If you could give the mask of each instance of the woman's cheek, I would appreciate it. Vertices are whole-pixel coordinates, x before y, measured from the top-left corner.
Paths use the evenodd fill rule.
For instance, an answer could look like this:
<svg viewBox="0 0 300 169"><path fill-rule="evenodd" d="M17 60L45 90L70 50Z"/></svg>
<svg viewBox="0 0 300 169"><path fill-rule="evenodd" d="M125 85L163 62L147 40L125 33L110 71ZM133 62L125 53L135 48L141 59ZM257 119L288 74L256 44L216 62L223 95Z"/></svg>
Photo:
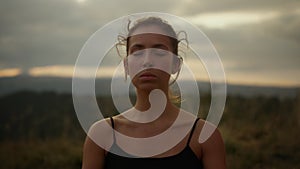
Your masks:
<svg viewBox="0 0 300 169"><path fill-rule="evenodd" d="M128 72L131 79L133 79L135 75L139 73L141 70L141 66L142 68L140 61L138 60L128 59Z"/></svg>
<svg viewBox="0 0 300 169"><path fill-rule="evenodd" d="M159 60L158 60L156 64L154 65L156 65L155 68L163 71L169 74L171 74L172 70L172 60L168 58L163 59Z"/></svg>

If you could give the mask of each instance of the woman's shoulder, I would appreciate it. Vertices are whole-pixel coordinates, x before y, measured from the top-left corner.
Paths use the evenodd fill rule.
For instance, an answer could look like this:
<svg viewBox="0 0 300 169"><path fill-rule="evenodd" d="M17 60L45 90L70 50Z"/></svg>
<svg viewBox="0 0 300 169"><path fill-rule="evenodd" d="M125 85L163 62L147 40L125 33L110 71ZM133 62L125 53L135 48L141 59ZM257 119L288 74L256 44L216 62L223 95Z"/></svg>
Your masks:
<svg viewBox="0 0 300 169"><path fill-rule="evenodd" d="M199 118L199 119L195 127L195 132L197 136L199 143L206 143L208 141L212 141L212 139L216 139L221 138L221 133L217 127L217 126L210 122L204 119Z"/></svg>
<svg viewBox="0 0 300 169"><path fill-rule="evenodd" d="M112 126L111 122L110 117L106 118L105 118L97 121L92 124L89 129L89 133L92 132L96 131L94 130L100 131L104 131L108 129L111 129L111 124Z"/></svg>
<svg viewBox="0 0 300 169"><path fill-rule="evenodd" d="M224 150L223 151L224 144L222 136L220 131L217 127L217 126L212 123L208 121L203 119L199 119L195 128L195 132L194 133L196 141L195 141L201 148L203 153L212 152L216 151L217 152L223 152Z"/></svg>
<svg viewBox="0 0 300 169"><path fill-rule="evenodd" d="M201 157L205 166L209 166L213 168L226 168L225 155L225 148L222 136L220 131L217 127L217 126L210 122L202 119L198 122L196 129L197 140L196 141L197 145L201 148Z"/></svg>
<svg viewBox="0 0 300 169"><path fill-rule="evenodd" d="M87 134L90 139L99 146L105 149L105 147L110 147L113 142L113 130L110 118L106 118L97 121L91 125ZM104 138L106 139L103 139Z"/></svg>

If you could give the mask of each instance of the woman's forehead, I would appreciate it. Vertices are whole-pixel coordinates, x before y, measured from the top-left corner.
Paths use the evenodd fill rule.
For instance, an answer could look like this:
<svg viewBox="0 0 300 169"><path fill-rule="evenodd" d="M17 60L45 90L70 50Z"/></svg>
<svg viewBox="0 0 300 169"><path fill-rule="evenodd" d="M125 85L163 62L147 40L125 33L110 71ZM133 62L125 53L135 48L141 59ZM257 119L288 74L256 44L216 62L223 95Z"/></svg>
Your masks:
<svg viewBox="0 0 300 169"><path fill-rule="evenodd" d="M141 34L135 35L130 37L129 43L130 43L129 47L135 45L155 45L162 44L166 46L167 46L171 45L171 41L169 36L166 36L161 34L147 33L143 33L145 34Z"/></svg>
<svg viewBox="0 0 300 169"><path fill-rule="evenodd" d="M157 25L143 25L145 26L141 26L137 28L132 32L130 36L141 35L149 34L153 34L162 35L170 37L169 33L164 30L164 29ZM170 38L174 38L176 37L172 37Z"/></svg>

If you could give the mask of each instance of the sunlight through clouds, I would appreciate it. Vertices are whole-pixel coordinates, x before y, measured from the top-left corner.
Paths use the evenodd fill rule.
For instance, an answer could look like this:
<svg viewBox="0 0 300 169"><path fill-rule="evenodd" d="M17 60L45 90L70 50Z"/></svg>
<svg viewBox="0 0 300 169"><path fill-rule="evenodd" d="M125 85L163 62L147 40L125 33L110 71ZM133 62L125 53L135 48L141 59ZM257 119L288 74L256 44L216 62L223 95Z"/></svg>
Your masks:
<svg viewBox="0 0 300 169"><path fill-rule="evenodd" d="M86 0L77 0L78 3L82 3L86 2Z"/></svg>
<svg viewBox="0 0 300 169"><path fill-rule="evenodd" d="M29 71L29 75L37 77L40 76L48 76L65 77L72 77L73 73L73 66L65 65L51 65L53 66L36 67L30 69Z"/></svg>
<svg viewBox="0 0 300 169"><path fill-rule="evenodd" d="M6 69L0 69L0 77L12 77L20 75L22 72L22 70L18 68L10 68Z"/></svg>
<svg viewBox="0 0 300 169"><path fill-rule="evenodd" d="M246 24L259 23L265 20L275 18L278 14L275 12L263 12L265 13L259 12L222 12L220 13L210 13L195 15L196 16L187 17L187 19L196 24L199 25L209 28L224 28L232 26L236 26Z"/></svg>
<svg viewBox="0 0 300 169"><path fill-rule="evenodd" d="M48 76L55 77L59 77L72 78L74 70L74 66L72 65L50 65L52 66L35 67L30 69L29 71L29 75L36 77ZM111 66L104 66L100 68L99 67L95 77L100 78L110 77L112 76L114 71L115 71L115 67ZM93 69L94 68L86 67L77 67L77 71L80 73L77 73L78 77L83 78L91 78L91 72ZM0 70L0 74L1 76L1 72Z"/></svg>

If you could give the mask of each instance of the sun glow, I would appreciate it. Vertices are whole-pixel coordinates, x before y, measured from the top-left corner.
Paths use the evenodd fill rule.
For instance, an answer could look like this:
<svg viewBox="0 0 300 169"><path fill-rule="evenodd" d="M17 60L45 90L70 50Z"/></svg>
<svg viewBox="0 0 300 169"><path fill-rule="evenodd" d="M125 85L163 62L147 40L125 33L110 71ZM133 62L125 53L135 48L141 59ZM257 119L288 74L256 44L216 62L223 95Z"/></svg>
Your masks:
<svg viewBox="0 0 300 169"><path fill-rule="evenodd" d="M78 3L83 3L87 0L77 0Z"/></svg>

